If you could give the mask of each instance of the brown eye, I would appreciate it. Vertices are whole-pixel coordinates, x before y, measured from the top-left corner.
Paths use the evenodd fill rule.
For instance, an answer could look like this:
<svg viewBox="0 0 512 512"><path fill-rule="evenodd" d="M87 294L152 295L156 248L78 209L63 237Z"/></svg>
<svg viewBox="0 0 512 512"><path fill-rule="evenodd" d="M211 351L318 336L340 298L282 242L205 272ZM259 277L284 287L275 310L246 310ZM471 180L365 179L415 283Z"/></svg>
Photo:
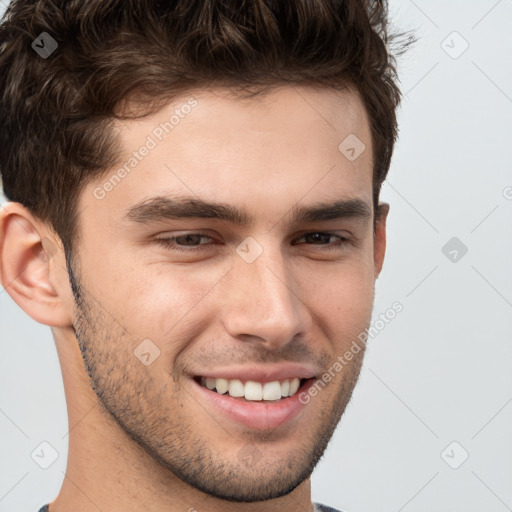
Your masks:
<svg viewBox="0 0 512 512"><path fill-rule="evenodd" d="M306 238L311 241L318 242L327 241L327 243L315 244L314 245L326 246L325 248L329 250L334 249L338 249L351 243L348 239L334 233L328 232L309 232L311 233L306 233L298 239ZM332 237L336 237L338 240L337 242L328 244L328 240ZM320 239L317 235L321 235Z"/></svg>
<svg viewBox="0 0 512 512"><path fill-rule="evenodd" d="M207 238L211 240L213 239L210 236L203 233L187 233L182 235L174 237L161 238L157 238L155 241L159 244L167 248L183 252L193 252L199 250L201 245L208 245L199 243L200 238ZM190 247L187 249L182 247Z"/></svg>

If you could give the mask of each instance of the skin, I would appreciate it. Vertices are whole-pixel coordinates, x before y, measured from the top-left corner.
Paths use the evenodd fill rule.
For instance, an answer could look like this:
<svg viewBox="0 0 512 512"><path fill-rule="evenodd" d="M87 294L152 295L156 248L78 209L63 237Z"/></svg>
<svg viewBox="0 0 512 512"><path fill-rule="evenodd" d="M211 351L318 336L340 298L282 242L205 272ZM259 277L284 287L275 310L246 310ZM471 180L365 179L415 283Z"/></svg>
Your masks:
<svg viewBox="0 0 512 512"><path fill-rule="evenodd" d="M204 406L190 377L203 369L240 364L256 365L289 361L312 365L320 377L370 324L375 285L385 254L387 205L382 203L375 233L372 218L348 218L292 224L288 215L292 206L357 197L368 204L373 216L371 139L367 115L356 92L283 86L258 99L239 100L224 89L194 91L197 106L101 201L93 193L116 169L84 188L78 204L81 237L74 254L71 280L77 287L73 296L61 243L50 228L17 203L8 203L0 214L0 268L2 284L16 303L36 321L51 326L61 364L69 418L69 451L66 475L59 495L50 506L51 512L128 511L312 511L310 476L342 416L358 378L365 351L361 350L291 421L264 431L247 428ZM165 219L144 224L128 222L122 218L127 209L149 196L179 194L240 206L255 218L252 225L240 226L216 219ZM127 156L141 146L153 129L191 96L190 92L147 118L125 122L117 127ZM213 238L181 239L181 248L200 247L198 252L184 253L156 243L155 238L201 231ZM337 148L351 132L366 144L366 150L352 163ZM159 347L160 355L147 367L132 352L146 338ZM250 235L264 250L250 265L235 250ZM328 250L338 239L305 237L306 233L332 231L351 240L349 244ZM248 463L239 456L249 449L258 456Z"/></svg>

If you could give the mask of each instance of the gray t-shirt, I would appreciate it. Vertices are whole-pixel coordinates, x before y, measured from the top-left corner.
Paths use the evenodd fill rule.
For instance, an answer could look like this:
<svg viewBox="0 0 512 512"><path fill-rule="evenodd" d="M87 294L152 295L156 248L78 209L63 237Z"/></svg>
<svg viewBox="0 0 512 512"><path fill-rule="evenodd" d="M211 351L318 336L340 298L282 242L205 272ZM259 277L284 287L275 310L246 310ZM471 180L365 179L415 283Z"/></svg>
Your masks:
<svg viewBox="0 0 512 512"><path fill-rule="evenodd" d="M322 504L317 503L313 503L313 504L315 508L315 512L342 512L335 509ZM40 512L49 512L48 509L48 505L44 505L39 511Z"/></svg>

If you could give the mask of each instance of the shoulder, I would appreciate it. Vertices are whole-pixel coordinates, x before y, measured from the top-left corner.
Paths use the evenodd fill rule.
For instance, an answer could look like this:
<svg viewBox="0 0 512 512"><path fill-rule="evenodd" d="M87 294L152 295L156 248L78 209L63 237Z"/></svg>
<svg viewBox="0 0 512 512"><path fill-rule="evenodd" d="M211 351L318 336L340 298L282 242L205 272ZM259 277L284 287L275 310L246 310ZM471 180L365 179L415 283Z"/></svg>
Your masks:
<svg viewBox="0 0 512 512"><path fill-rule="evenodd" d="M338 510L323 504L319 503L314 503L315 508L315 512L343 512Z"/></svg>
<svg viewBox="0 0 512 512"><path fill-rule="evenodd" d="M38 512L48 512L48 505L44 505Z"/></svg>

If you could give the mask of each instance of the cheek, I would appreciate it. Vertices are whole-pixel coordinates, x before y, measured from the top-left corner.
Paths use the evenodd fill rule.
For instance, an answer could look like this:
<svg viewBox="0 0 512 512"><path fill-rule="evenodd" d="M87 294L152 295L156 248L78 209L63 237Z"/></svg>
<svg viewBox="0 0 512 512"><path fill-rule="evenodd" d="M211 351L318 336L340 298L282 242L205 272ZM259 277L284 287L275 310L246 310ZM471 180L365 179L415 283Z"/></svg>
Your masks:
<svg viewBox="0 0 512 512"><path fill-rule="evenodd" d="M164 347L168 340L182 339L186 343L186 338L192 336L195 329L200 329L209 303L208 292L214 283L210 284L211 278L205 279L204 275L199 276L178 267L150 265L149 266L130 269L122 276L112 277L112 292L110 296L113 310L117 311L117 317L123 323L133 336L142 339L149 338ZM185 332L188 336L179 336Z"/></svg>
<svg viewBox="0 0 512 512"><path fill-rule="evenodd" d="M316 319L331 333L333 338L346 340L355 337L366 328L371 319L374 296L374 288L373 267L362 261L355 261L334 267L325 274L316 273L303 281L303 295L308 298L306 302L315 314Z"/></svg>
<svg viewBox="0 0 512 512"><path fill-rule="evenodd" d="M342 306L346 308L353 307L356 311L362 308L372 298L374 285L373 261L368 255L359 253L360 256L338 262L318 262L299 269L296 278L303 288L305 297L312 297L323 305Z"/></svg>
<svg viewBox="0 0 512 512"><path fill-rule="evenodd" d="M222 266L173 265L162 262L153 262L130 260L114 260L105 255L101 265L95 266L94 287L98 291L102 304L134 338L160 340L189 338L207 327L208 322L213 321L215 313L221 305L218 294L223 286L220 282L227 269ZM336 330L342 327L350 329L364 328L372 309L374 281L372 248L371 243L337 262L303 261L290 270L303 302L326 324Z"/></svg>

